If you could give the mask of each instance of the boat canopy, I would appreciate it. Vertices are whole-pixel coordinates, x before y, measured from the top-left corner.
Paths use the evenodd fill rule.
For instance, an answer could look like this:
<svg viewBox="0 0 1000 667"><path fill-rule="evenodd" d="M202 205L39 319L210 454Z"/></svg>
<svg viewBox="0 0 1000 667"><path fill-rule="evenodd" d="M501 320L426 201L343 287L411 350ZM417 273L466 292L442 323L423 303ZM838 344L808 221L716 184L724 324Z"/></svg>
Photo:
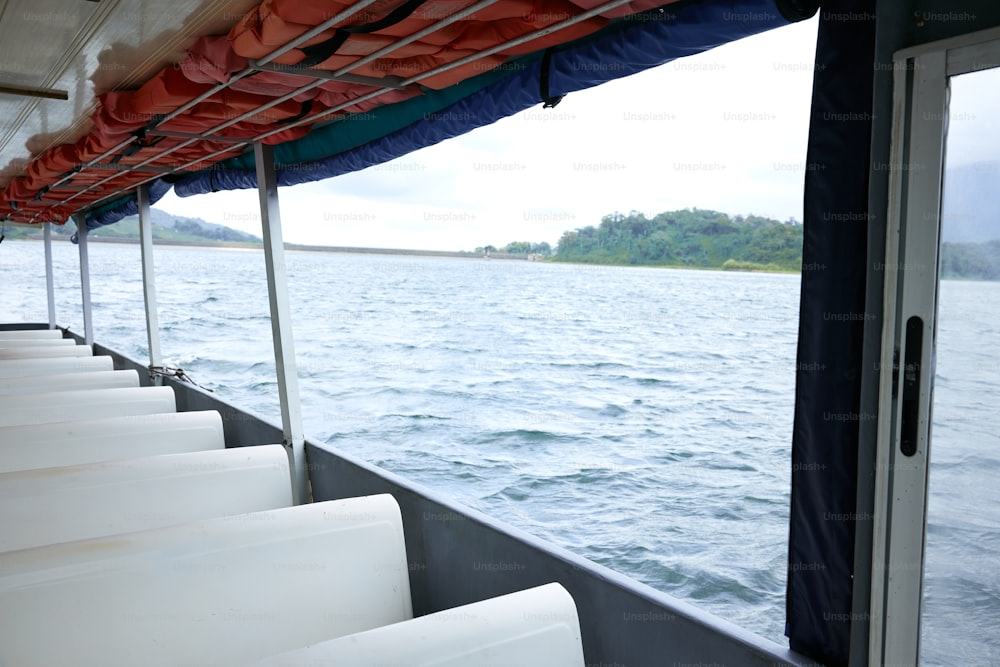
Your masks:
<svg viewBox="0 0 1000 667"><path fill-rule="evenodd" d="M0 216L21 223L63 223L81 214L91 230L137 212L136 187L146 186L153 203L172 188L180 196L257 186L252 144L273 144L278 184L289 185L319 180L377 165L537 105L554 107L564 95L814 15L817 7L811 0L681 0L664 4L659 0L267 0L256 6L235 2L187 2L152 13L143 2L83 3L19 2L21 14L8 12L0 26L9 73L0 73L0 93L0 118L4 163L0 165Z"/></svg>

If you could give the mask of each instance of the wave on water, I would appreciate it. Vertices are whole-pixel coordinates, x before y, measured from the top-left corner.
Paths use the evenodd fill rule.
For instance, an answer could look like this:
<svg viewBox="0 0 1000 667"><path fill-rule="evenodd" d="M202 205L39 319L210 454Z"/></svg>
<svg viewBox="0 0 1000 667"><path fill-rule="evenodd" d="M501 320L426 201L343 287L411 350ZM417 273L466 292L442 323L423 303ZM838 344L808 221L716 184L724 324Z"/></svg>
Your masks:
<svg viewBox="0 0 1000 667"><path fill-rule="evenodd" d="M428 420L435 421L449 421L453 419L452 417L429 414L390 414L384 415L384 418L389 419L415 420L420 421Z"/></svg>
<svg viewBox="0 0 1000 667"><path fill-rule="evenodd" d="M540 430L528 429L516 429L508 431L487 432L480 435L470 444L504 444L512 446L535 444L542 444L564 440L571 440L570 436Z"/></svg>

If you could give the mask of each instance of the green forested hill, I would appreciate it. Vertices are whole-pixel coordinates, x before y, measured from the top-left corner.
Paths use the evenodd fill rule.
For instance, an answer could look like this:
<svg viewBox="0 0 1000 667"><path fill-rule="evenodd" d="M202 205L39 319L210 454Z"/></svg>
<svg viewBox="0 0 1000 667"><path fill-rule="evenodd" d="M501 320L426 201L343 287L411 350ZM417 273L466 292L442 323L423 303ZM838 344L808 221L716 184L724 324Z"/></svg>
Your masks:
<svg viewBox="0 0 1000 667"><path fill-rule="evenodd" d="M151 209L151 217L154 240L169 242L194 243L244 243L261 244L260 238L223 225L207 222L201 219L173 215L157 209ZM112 238L138 240L139 234L138 216L129 216L114 224L94 230L90 235L95 238Z"/></svg>
<svg viewBox="0 0 1000 667"><path fill-rule="evenodd" d="M201 219L173 215L154 208L151 213L153 240L168 243L201 244L238 243L260 245L261 239L250 234L219 224L207 222ZM90 232L89 237L96 240L122 240L138 242L139 234L138 217L130 216L116 223ZM12 239L41 239L43 232L41 226L9 225L5 234ZM74 223L54 227L54 234L66 236L72 235L76 230Z"/></svg>
<svg viewBox="0 0 1000 667"><path fill-rule="evenodd" d="M783 222L753 215L731 217L715 210L686 209L661 213L650 219L635 211L627 215L617 213L605 216L598 227L590 226L565 232L558 243L555 259L561 261L625 265L650 265L799 271L802 260L802 225L794 221Z"/></svg>
<svg viewBox="0 0 1000 667"><path fill-rule="evenodd" d="M978 280L1000 280L1000 239L996 239L983 243L957 243L943 242L941 249L941 278L960 278Z"/></svg>

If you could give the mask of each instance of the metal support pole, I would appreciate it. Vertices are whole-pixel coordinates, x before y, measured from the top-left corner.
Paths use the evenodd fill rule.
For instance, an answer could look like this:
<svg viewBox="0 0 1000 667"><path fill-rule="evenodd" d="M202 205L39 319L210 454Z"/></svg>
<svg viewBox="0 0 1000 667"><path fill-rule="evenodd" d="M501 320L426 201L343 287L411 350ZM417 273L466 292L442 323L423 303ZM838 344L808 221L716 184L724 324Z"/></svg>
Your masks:
<svg viewBox="0 0 1000 667"><path fill-rule="evenodd" d="M162 366L161 357L153 256L152 224L148 191L147 186L140 186L137 191L142 268L147 336L150 368ZM163 377L151 373L151 379L155 385L160 385Z"/></svg>
<svg viewBox="0 0 1000 667"><path fill-rule="evenodd" d="M46 277L46 287L48 310L48 323L49 329L56 329L54 289L54 279L52 255L52 246L51 227L52 223L44 223L43 228Z"/></svg>
<svg viewBox="0 0 1000 667"><path fill-rule="evenodd" d="M309 502L308 475L305 458L301 410L287 284L277 185L272 146L257 142L254 146L270 307L270 313L283 429L284 445L289 449L295 504Z"/></svg>
<svg viewBox="0 0 1000 667"><path fill-rule="evenodd" d="M77 235L79 252L83 318L84 322L84 344L93 346L93 331L90 283L89 260L87 241L88 237L85 216L78 215L74 218L77 228Z"/></svg>

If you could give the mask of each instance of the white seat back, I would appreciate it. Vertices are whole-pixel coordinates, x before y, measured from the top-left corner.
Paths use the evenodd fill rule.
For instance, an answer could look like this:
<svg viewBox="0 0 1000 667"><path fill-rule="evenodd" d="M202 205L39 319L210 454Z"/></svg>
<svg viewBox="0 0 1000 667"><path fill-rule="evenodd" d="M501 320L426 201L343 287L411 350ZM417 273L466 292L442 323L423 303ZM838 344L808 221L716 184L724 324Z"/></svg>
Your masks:
<svg viewBox="0 0 1000 667"><path fill-rule="evenodd" d="M109 355L64 358L39 358L8 360L0 360L0 380L13 377L22 377L31 375L60 374L75 372L90 372L110 370L114 369L113 360Z"/></svg>
<svg viewBox="0 0 1000 667"><path fill-rule="evenodd" d="M235 449L176 454L0 474L0 552L155 528L202 519L287 507L293 504L287 453L282 445L265 445Z"/></svg>
<svg viewBox="0 0 1000 667"><path fill-rule="evenodd" d="M221 449L225 447L223 424L219 413L214 411L199 411L176 413L161 413L109 418L0 427L0 473L23 470L133 458Z"/></svg>
<svg viewBox="0 0 1000 667"><path fill-rule="evenodd" d="M0 341L7 340L36 339L41 339L62 338L63 334L61 330L57 329L28 329L26 330L10 330L0 331Z"/></svg>
<svg viewBox="0 0 1000 667"><path fill-rule="evenodd" d="M376 667L386 665L406 665L410 667L462 667L478 665L517 665L523 667L583 667L585 663L577 612L573 599L561 585L554 583L448 610L333 640L271 657L255 663L254 667L273 667L295 665L322 665L326 667Z"/></svg>
<svg viewBox="0 0 1000 667"><path fill-rule="evenodd" d="M130 369L117 371L100 371L89 373L69 373L46 375L31 375L23 377L5 378L0 387L0 395L11 394L23 394L81 389L116 388L139 387L139 376L137 371Z"/></svg>
<svg viewBox="0 0 1000 667"><path fill-rule="evenodd" d="M407 566L399 508L392 496L382 495L313 504L0 554L0 665L231 665L245 663L334 636L344 636L412 617Z"/></svg>
<svg viewBox="0 0 1000 667"><path fill-rule="evenodd" d="M42 347L76 345L76 340L69 338L63 338L49 337L47 338L0 338L0 349L24 347Z"/></svg>
<svg viewBox="0 0 1000 667"><path fill-rule="evenodd" d="M83 345L70 345L46 346L32 346L0 348L0 359L58 358L90 356L93 354L91 347Z"/></svg>
<svg viewBox="0 0 1000 667"><path fill-rule="evenodd" d="M171 387L140 387L136 388L89 389L38 393L23 395L6 395L0 403L0 426L9 426L77 420L81 419L172 412L176 411L175 397Z"/></svg>

